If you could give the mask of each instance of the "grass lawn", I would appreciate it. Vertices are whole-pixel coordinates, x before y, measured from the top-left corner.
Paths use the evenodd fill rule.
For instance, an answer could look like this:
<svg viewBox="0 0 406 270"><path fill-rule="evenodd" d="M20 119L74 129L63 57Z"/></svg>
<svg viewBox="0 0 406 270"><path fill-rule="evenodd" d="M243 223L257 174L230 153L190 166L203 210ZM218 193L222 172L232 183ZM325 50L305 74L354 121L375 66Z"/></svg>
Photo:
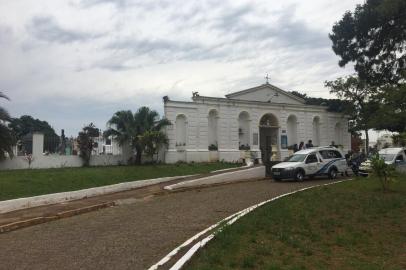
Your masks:
<svg viewBox="0 0 406 270"><path fill-rule="evenodd" d="M131 181L164 177L206 173L216 170L239 166L238 164L230 163L195 163L192 164L154 165L100 167L78 168L37 169L0 171L0 200L4 200L60 192L76 190Z"/></svg>
<svg viewBox="0 0 406 270"><path fill-rule="evenodd" d="M213 270L218 269L263 269L268 270L287 269L291 270L308 269L358 269L362 270L389 269L406 269L406 176L397 178L397 183L392 185L392 192L382 193L377 179L365 178L302 192L267 204L242 218L234 224L225 228L195 256L185 269Z"/></svg>

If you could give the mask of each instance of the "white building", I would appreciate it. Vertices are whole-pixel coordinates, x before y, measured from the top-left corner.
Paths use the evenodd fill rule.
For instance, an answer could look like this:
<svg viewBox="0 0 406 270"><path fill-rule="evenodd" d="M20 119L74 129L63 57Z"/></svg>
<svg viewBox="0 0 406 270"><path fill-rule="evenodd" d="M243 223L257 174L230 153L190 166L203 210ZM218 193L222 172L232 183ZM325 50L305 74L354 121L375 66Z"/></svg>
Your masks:
<svg viewBox="0 0 406 270"><path fill-rule="evenodd" d="M164 98L164 109L165 117L174 123L166 129L169 140L169 146L165 154L165 162L172 163L179 161L196 162L215 161L213 160L240 161L244 154L239 149L250 148L252 155L261 158L261 149L263 154L272 145L273 160L281 160L289 155L288 146L302 141L306 143L310 138L315 146L322 145L328 145L333 141L338 145L342 145L344 150L350 149L351 139L348 130L348 120L344 114L328 112L325 106L306 105L304 100L273 85L267 83L256 87L229 94L224 98L200 96L198 93L194 93L191 102L169 100L168 96Z"/></svg>
<svg viewBox="0 0 406 270"><path fill-rule="evenodd" d="M377 140L376 145L379 150L383 148L390 147L394 146L393 145L393 139L391 134L382 134Z"/></svg>

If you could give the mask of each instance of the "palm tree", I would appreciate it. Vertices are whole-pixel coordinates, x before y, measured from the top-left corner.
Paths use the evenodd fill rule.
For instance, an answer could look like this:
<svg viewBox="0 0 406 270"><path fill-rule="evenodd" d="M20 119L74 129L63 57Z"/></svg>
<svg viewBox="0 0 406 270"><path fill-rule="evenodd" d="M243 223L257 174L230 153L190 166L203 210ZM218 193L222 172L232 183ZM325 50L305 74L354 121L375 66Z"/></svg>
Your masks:
<svg viewBox="0 0 406 270"><path fill-rule="evenodd" d="M167 135L161 131L145 131L141 137L140 135L140 140L142 144L144 147L144 151L147 156L151 158L152 162L154 162L154 155L157 155L157 161L159 156L158 155L161 148L166 146L170 143L169 142Z"/></svg>
<svg viewBox="0 0 406 270"><path fill-rule="evenodd" d="M84 167L88 167L90 164L90 160L93 148L95 147L95 143L93 138L99 136L99 131L93 123L90 123L90 124L84 127L81 132L79 132L78 138L78 142L80 153L80 157L82 158Z"/></svg>
<svg viewBox="0 0 406 270"><path fill-rule="evenodd" d="M145 144L142 142L141 138L144 133L148 131L154 131L161 132L162 128L171 124L169 120L165 119L159 119L159 114L155 110L151 110L147 107L140 107L137 112L133 114L130 110L116 112L111 119L107 123L109 127L104 134L105 138L111 136L121 145L128 143L130 144L132 148L136 150L135 164L140 164L141 162L142 154L145 148Z"/></svg>
<svg viewBox="0 0 406 270"><path fill-rule="evenodd" d="M11 158L13 155L12 146L13 146L15 142L13 134L6 124L7 121L8 123L11 119L10 115L8 113L4 108L0 107L0 160L5 158L5 153L8 153ZM9 100L9 99L6 95L1 92L0 93L0 98L3 98Z"/></svg>

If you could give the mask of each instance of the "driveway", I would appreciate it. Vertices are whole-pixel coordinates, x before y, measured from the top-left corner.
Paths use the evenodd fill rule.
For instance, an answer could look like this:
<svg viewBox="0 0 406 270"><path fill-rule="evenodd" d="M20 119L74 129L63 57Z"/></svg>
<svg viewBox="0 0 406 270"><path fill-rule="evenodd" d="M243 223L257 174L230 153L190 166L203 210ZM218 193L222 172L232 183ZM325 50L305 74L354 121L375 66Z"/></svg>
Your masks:
<svg viewBox="0 0 406 270"><path fill-rule="evenodd" d="M0 234L0 269L145 269L158 261L174 248L195 234L229 215L252 205L279 195L301 188L331 182L327 180L316 180L299 183L295 182L274 182L270 180L261 180L210 187L136 199L126 199L118 206L31 227L3 234Z"/></svg>

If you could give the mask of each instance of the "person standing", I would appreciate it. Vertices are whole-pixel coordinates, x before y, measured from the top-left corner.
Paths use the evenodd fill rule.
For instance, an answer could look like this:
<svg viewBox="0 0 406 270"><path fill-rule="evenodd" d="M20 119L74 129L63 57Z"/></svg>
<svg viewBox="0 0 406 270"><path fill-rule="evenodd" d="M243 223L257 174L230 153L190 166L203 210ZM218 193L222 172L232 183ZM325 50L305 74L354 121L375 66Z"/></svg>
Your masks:
<svg viewBox="0 0 406 270"><path fill-rule="evenodd" d="M299 150L303 150L306 149L303 141L301 141L299 145Z"/></svg>
<svg viewBox="0 0 406 270"><path fill-rule="evenodd" d="M308 143L306 144L306 148L309 148L314 147L312 143L312 140L308 140Z"/></svg>

